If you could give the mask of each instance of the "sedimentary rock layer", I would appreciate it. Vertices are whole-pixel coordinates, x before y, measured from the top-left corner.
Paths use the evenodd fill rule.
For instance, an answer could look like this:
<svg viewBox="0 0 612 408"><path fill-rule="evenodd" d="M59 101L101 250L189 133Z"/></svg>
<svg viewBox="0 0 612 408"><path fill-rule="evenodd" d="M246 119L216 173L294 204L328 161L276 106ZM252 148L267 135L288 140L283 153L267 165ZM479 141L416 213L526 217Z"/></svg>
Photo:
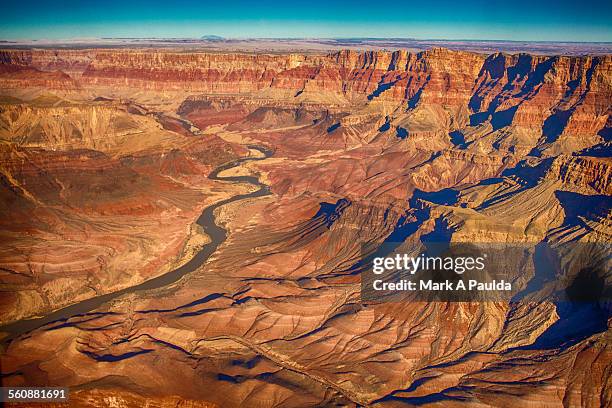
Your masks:
<svg viewBox="0 0 612 408"><path fill-rule="evenodd" d="M227 231L225 240L200 267L172 285L147 292L129 293L92 311L50 324L12 341L1 354L3 381L8 384L72 386L74 405L270 406L609 406L612 400L610 374L612 369L610 308L603 302L571 307L550 298L558 282L576 279L576 275L541 277L533 265L508 269L508 275L520 288L535 287L528 302L365 302L360 296L360 258L389 240L407 246L426 240L545 244L609 242L612 236L611 138L612 56L579 57L467 53L436 48L419 53L346 51L317 55L95 49L89 50L12 50L0 52L0 126L2 242L0 281L4 322L26 318L155 277L189 258L207 240L193 224L205 206L247 190L250 186L207 179L213 167L254 152L244 145L259 144L273 152L272 157L227 170L228 175L255 175L270 188L271 195L232 202L215 210L216 221Z"/></svg>

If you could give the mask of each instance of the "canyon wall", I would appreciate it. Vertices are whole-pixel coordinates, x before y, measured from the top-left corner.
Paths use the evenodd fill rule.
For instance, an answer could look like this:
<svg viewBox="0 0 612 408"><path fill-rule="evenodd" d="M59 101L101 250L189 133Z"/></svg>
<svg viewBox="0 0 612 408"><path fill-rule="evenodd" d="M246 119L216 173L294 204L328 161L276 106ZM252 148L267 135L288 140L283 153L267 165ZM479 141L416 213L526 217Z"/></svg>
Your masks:
<svg viewBox="0 0 612 408"><path fill-rule="evenodd" d="M360 259L364 250L395 241L410 245L432 237L457 242L537 243L606 243L612 241L612 55L582 57L494 54L488 55L434 48L423 52L343 51L327 54L202 53L185 50L87 49L81 50L0 50L0 196L1 226L0 276L2 324L39 316L80 301L139 284L188 261L209 239L195 223L205 207L253 189L246 183L208 179L214 167L257 153L247 145L265 146L273 156L221 172L227 175L255 175L269 187L270 195L236 201L214 210L215 221L227 232L225 241L198 268L178 281L155 290L127 293L89 312L53 322L13 340L0 356L5 384L71 386L74 405L245 406L556 406L611 406L612 316L605 303L570 307L549 297L558 283L576 276L538 276L535 267L508 271L515 285L536 286L533 302L399 302L365 301L361 298Z"/></svg>

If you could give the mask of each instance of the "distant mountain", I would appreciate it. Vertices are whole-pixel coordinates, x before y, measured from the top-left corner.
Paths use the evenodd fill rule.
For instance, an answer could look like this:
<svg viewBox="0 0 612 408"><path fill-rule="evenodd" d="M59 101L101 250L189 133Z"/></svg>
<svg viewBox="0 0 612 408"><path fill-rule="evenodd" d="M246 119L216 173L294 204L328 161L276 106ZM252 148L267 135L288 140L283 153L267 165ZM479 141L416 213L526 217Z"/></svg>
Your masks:
<svg viewBox="0 0 612 408"><path fill-rule="evenodd" d="M224 39L225 38L220 36L214 35L205 35L201 37L200 38L200 39L210 41L223 41Z"/></svg>

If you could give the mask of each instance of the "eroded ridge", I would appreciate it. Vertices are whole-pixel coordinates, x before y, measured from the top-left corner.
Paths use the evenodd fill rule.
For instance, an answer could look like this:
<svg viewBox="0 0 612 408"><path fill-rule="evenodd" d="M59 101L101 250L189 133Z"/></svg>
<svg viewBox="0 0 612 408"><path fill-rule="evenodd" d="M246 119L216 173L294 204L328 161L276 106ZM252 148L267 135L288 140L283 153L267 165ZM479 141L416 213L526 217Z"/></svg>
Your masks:
<svg viewBox="0 0 612 408"><path fill-rule="evenodd" d="M347 51L308 54L205 52L166 50L9 50L0 52L0 127L2 166L2 247L1 254L2 314L8 333L29 333L13 340L1 354L3 383L71 386L75 405L111 398L122 405L265 406L507 406L521 402L539 406L610 406L610 308L607 302L559 302L559 284L577 282L580 271L546 276L518 256L507 276L529 296L527 302L395 302L362 298L363 257L389 245L400 251L431 241L562 247L577 244L609 243L612 233L611 138L612 56L549 56L497 53L489 55L436 48L421 52ZM31 318L59 309L61 315L23 330ZM577 262L569 252L561 255L564 266ZM63 307L72 304L91 306L68 313Z"/></svg>

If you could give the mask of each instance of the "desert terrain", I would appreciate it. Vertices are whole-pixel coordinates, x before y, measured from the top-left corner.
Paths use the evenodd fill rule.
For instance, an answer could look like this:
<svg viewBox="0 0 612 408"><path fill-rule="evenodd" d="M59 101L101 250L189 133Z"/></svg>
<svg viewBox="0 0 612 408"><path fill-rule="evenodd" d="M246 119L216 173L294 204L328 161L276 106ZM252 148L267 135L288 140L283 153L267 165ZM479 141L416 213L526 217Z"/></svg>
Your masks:
<svg viewBox="0 0 612 408"><path fill-rule="evenodd" d="M612 234L612 54L568 55L467 51L436 47L420 51L359 50L247 52L238 51L76 47L0 50L0 314L2 386L70 386L72 406L289 407L351 406L602 407L612 405L612 302L600 302L578 307L550 300L554 287L544 282L530 302L363 302L358 265L364 247L372 250L388 240L415 242L434 233L456 242L544 243L610 243ZM508 272L524 288L539 277ZM604 284L612 282L608 263Z"/></svg>

